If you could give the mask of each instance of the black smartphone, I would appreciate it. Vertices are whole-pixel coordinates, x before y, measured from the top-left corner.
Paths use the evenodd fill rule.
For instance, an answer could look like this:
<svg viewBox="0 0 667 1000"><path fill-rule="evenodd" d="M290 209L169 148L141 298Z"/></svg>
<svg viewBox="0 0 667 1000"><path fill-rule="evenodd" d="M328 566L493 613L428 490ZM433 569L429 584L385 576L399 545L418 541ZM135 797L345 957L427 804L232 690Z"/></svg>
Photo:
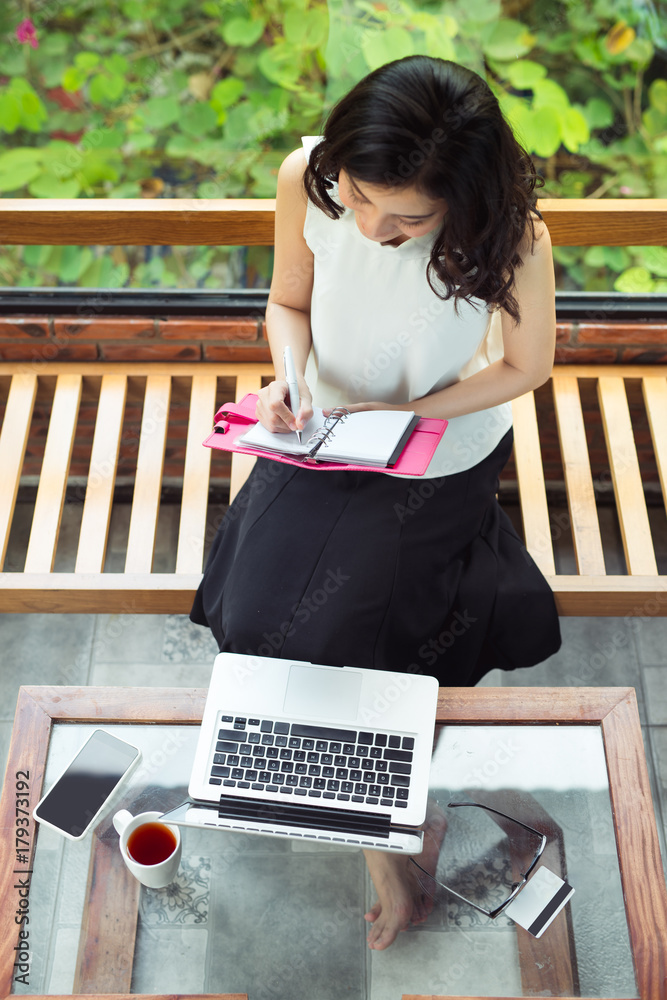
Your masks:
<svg viewBox="0 0 667 1000"><path fill-rule="evenodd" d="M59 778L33 810L33 816L39 822L52 827L70 839L79 839L84 836L100 814L107 800L141 757L140 749L102 730L95 730Z"/></svg>

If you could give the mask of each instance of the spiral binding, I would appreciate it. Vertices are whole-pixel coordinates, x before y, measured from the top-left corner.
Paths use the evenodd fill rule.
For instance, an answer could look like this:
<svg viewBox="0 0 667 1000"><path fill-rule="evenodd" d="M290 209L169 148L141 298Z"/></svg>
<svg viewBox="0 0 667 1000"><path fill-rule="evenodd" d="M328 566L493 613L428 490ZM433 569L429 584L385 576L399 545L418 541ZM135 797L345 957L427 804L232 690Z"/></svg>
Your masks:
<svg viewBox="0 0 667 1000"><path fill-rule="evenodd" d="M337 425L345 420L350 415L350 411L341 406L336 406L325 419L324 424L316 431L311 435L306 444L309 449L308 456L312 458L322 446L329 443L335 435L335 429Z"/></svg>

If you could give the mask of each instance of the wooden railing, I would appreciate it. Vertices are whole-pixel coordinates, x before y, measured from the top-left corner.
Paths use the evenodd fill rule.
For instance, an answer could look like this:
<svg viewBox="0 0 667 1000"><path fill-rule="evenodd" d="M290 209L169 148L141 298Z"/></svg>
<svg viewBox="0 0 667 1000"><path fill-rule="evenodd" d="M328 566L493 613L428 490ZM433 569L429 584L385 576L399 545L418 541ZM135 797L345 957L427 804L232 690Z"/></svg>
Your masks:
<svg viewBox="0 0 667 1000"><path fill-rule="evenodd" d="M86 199L64 200L36 199L0 199L0 243L23 245L273 245L275 201L271 199L208 200L190 199ZM543 199L537 203L547 225L554 245L575 246L608 245L667 245L667 199L567 199L563 200Z"/></svg>

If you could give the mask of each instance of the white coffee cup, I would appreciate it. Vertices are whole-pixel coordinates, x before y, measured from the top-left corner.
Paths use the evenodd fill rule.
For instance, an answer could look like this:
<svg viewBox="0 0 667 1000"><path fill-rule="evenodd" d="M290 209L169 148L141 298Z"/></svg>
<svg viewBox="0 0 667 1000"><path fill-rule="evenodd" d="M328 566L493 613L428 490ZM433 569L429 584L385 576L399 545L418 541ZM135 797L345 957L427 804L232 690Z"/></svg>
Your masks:
<svg viewBox="0 0 667 1000"><path fill-rule="evenodd" d="M178 870L181 854L181 840L179 827L161 822L162 813L157 811L142 813L134 817L126 810L121 810L113 816L113 824L120 836L119 846L124 861L131 873L144 885L150 888L162 888L170 884L174 879ZM158 824L172 832L176 842L172 852L164 859L156 863L145 864L135 860L128 851L128 840L135 831L147 824Z"/></svg>

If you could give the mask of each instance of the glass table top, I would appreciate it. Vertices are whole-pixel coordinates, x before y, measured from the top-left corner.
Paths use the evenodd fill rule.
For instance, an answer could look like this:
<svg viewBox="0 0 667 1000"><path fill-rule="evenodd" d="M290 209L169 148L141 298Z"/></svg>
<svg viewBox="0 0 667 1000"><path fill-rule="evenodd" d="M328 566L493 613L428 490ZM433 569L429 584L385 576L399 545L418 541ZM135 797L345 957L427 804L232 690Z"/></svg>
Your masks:
<svg viewBox="0 0 667 1000"><path fill-rule="evenodd" d="M132 993L247 993L250 998L280 1000L396 1000L403 994L494 996L531 995L522 979L521 945L514 923L504 914L492 920L449 892L436 893L428 920L407 930L384 952L368 950L364 916L376 899L360 849L217 830L182 828L182 860L175 882L164 890L141 889L134 951L124 959L132 965ZM543 862L554 870L557 866L576 891L566 908L572 939L575 997L637 997L637 991L624 908L601 732L598 726L438 725L430 775L431 809L444 814L449 824L437 855L436 876L469 899L488 900L512 880L512 839L484 810L452 809L450 801L482 801L547 833L549 843ZM45 826L38 830L30 893L33 952L29 987L14 983L15 993L67 994L73 992L94 837L117 838L110 819L119 807L134 812L175 807L185 799L198 733L198 726L105 724L101 727L142 748L142 761L114 798L94 834L73 843ZM55 723L50 744L44 788L50 786L96 725ZM551 925L540 941L549 961Z"/></svg>

